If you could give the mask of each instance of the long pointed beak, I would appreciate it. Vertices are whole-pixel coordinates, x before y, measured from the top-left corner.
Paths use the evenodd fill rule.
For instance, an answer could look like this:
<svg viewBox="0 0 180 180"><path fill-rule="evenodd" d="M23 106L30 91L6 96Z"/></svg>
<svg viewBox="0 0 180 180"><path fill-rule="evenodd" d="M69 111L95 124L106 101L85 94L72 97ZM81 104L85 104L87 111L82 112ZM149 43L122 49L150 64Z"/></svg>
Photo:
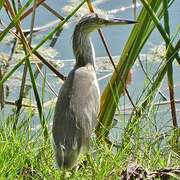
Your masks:
<svg viewBox="0 0 180 180"><path fill-rule="evenodd" d="M111 18L110 20L109 18L108 24L113 25L117 25L115 24L120 25L133 24L137 23L137 21L130 20L117 18Z"/></svg>

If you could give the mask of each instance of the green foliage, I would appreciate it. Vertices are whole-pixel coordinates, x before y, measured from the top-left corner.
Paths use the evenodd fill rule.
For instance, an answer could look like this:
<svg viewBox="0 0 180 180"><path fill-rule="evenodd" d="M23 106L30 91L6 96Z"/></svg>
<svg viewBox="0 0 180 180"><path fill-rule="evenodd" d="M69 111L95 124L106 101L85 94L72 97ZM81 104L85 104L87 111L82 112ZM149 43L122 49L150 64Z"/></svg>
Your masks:
<svg viewBox="0 0 180 180"><path fill-rule="evenodd" d="M2 40L11 29L15 26L16 26L19 21L21 16L24 12L31 4L33 0L30 0L27 2L26 3L19 11L17 15L16 13L16 15L7 28L5 29L4 30L0 35L0 41L2 41Z"/></svg>
<svg viewBox="0 0 180 180"><path fill-rule="evenodd" d="M0 3L0 11L4 3L4 0L1 0Z"/></svg>
<svg viewBox="0 0 180 180"><path fill-rule="evenodd" d="M162 1L159 0L155 1L152 0L147 3L147 1L141 0L144 6L139 15L137 19L137 23L134 27L130 35L122 53L120 60L117 66L117 73L115 70L111 78L102 95L101 100L101 109L99 114L99 118L100 122L97 128L96 133L100 139L108 136L111 126L115 111L116 111L120 97L124 90L124 85L127 78L128 73L132 67L149 37L154 28L157 27L160 33L168 45L167 54L169 54L168 59L162 66L149 91L143 101L136 105L132 104L134 108L132 114L134 113L133 119L132 121L134 122L142 117L147 108L150 108L153 100L160 86L162 81L164 78L168 68L169 64L172 63L175 57L179 61L179 57L178 53L179 51L179 47L174 48L171 43L170 38L167 33L165 29L161 26L160 19L162 18L164 10L162 7ZM167 1L168 5L173 1Z"/></svg>
<svg viewBox="0 0 180 180"><path fill-rule="evenodd" d="M36 86L36 82L34 77L30 62L28 59L31 54L32 57L32 53L36 52L36 51L60 29L61 29L64 24L72 17L85 2L85 0L84 0L61 22L57 25L57 27L52 30L36 47L32 49L32 51L28 54L14 66L12 70L6 74L4 76L0 82L0 86L2 86L5 81L10 77L11 77L16 70L26 61L29 69L31 79L34 92L36 100L39 113L39 116L42 127L44 130L44 136L46 139L47 133L47 129L45 120L42 114L42 107L38 93ZM12 27L17 24L21 16L25 9L29 6L32 1L29 0L19 11L10 24L0 35L0 41L2 40ZM30 51L27 46L26 48ZM25 44L26 44L26 42L22 42ZM26 49L24 49L25 51L26 53Z"/></svg>
<svg viewBox="0 0 180 180"><path fill-rule="evenodd" d="M152 130L154 125L153 118L147 122L146 131L142 131L142 126L133 126L134 131L133 136L124 146L114 147L109 147L104 144L100 144L93 138L91 145L91 150L87 164L83 165L83 160L87 160L86 157L82 157L79 162L82 166L77 172L71 171L67 172L68 179L95 179L99 180L104 179L119 179L123 170L131 163L135 163L140 165L147 170L151 171L167 167L178 167L180 159L177 150L177 148L173 142L174 137L179 135L174 131L170 131L165 134L163 132ZM60 179L64 173L60 170L56 169L51 140L49 135L48 139L45 143L43 136L43 132L37 129L34 131L30 124L33 112L29 111L29 115L24 117L23 118L25 122L22 127L20 124L15 132L12 128L13 122L16 117L11 116L10 119L0 126L0 179ZM46 120L48 122L53 117L49 116Z"/></svg>

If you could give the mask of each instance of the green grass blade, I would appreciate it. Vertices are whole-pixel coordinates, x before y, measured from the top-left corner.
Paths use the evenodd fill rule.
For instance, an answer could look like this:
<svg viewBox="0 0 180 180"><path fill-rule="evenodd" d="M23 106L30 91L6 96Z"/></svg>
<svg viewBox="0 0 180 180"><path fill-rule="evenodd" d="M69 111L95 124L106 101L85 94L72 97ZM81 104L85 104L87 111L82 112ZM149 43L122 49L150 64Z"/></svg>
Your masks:
<svg viewBox="0 0 180 180"><path fill-rule="evenodd" d="M135 25L122 52L120 60L117 66L117 70L119 73L114 72L111 79L105 89L101 98L101 109L99 115L99 120L100 122L97 127L96 133L99 137L103 134L108 135L108 131L111 126L112 120L117 106L116 105L115 101L113 101L113 93L111 89L118 89L119 95L117 96L116 97L119 102L119 98L123 91L123 87L121 81L121 79L126 79L128 73L135 61L145 43L155 26L154 25L149 17L149 15L146 11L144 7L140 13L137 19L138 24ZM157 1L151 1L151 3L153 10L157 12L159 9L161 1L159 0ZM160 14L159 12L159 16L163 16Z"/></svg>
<svg viewBox="0 0 180 180"><path fill-rule="evenodd" d="M32 2L34 0L29 0L18 12L17 14L13 19L6 29L4 29L4 30L0 35L0 41L2 41L2 40L6 35L9 31L9 30L15 26L16 26L16 25L18 22L20 18L23 13Z"/></svg>
<svg viewBox="0 0 180 180"><path fill-rule="evenodd" d="M0 11L2 7L3 7L4 3L5 0L1 0L0 3Z"/></svg>
<svg viewBox="0 0 180 180"><path fill-rule="evenodd" d="M45 140L47 139L48 135L48 130L46 125L45 118L42 112L42 106L38 92L35 79L34 76L31 66L29 59L26 60L30 75L31 81L33 88L34 93L37 104L39 114L40 120L41 125L43 129L43 132Z"/></svg>
<svg viewBox="0 0 180 180"><path fill-rule="evenodd" d="M177 124L176 110L175 99L174 87L173 72L173 66L172 62L170 63L169 63L167 72L168 82L169 92L170 100L171 110L172 120L174 128L177 128L178 125ZM170 33L169 20L168 8L168 4L167 0L163 0L164 14L164 27L169 37L170 37ZM169 53L167 53L166 56L166 60L170 59L169 58ZM168 49L169 45L166 41L166 50Z"/></svg>
<svg viewBox="0 0 180 180"><path fill-rule="evenodd" d="M167 33L163 27L162 26L159 20L151 7L147 2L148 1L142 0L141 1L142 3L146 9L152 19L160 33L167 44L169 44L169 47L172 53L174 51L174 47L172 45L169 37ZM176 57L177 61L179 64L180 66L180 59L178 54L177 52Z"/></svg>
<svg viewBox="0 0 180 180"><path fill-rule="evenodd" d="M105 89L101 98L101 109L99 115L99 119L100 123L98 125L96 130L96 134L101 138L102 135L107 136L112 123L112 120L114 116L115 111L117 107L115 101L113 101L113 93L110 87L110 84L113 90L117 87L119 94L116 98L117 98L119 102L119 95L123 94L122 93L124 88L123 87L121 81L121 79L126 79L129 71L135 62L140 52L147 40L151 33L155 27L155 24L153 20L149 16L149 14L145 7L143 7L137 20L139 22L134 27L130 35L122 53L121 56L120 60L117 66L117 69L119 73L114 72L111 79L109 83ZM155 1L152 0L148 2L152 9L156 14L159 19L163 16L163 10L161 4L162 1L159 0ZM171 47L171 54L176 51L174 51Z"/></svg>
<svg viewBox="0 0 180 180"><path fill-rule="evenodd" d="M147 93L147 95L144 99L137 107L137 112L130 120L130 122L128 122L128 125L124 133L123 140L122 142L124 147L127 143L129 143L130 139L130 138L135 130L134 126L135 127L137 123L138 125L139 120L146 110L148 107L149 111L152 107L152 105L151 103L156 95L157 91L157 90L160 86L168 70L169 64L171 64L175 58L176 53L180 50L180 47L176 46L175 48L175 52L174 53L170 55L170 57L164 64L159 71L159 72L155 80L154 81L152 86Z"/></svg>
<svg viewBox="0 0 180 180"><path fill-rule="evenodd" d="M32 49L32 53L34 53L36 51L48 40L60 29L61 29L64 24L73 16L86 1L87 0L85 0L81 2L66 18L57 25L57 27L50 32L36 47ZM0 86L2 86L3 83L18 69L18 66L19 68L30 55L28 53L24 58L17 63L10 72L6 73L3 78L0 82Z"/></svg>
<svg viewBox="0 0 180 180"><path fill-rule="evenodd" d="M152 86L148 92L147 91L147 95L144 100L139 106L138 111L138 113L135 117L134 115L134 119L137 119L138 118L143 114L147 107L152 101L155 96L156 93L158 88L159 88L165 75L167 72L169 64L171 64L173 61L176 55L176 54L180 49L180 47L176 46L175 49L175 50L171 55L170 52L166 52L170 54L169 58L164 64L159 71L159 72Z"/></svg>

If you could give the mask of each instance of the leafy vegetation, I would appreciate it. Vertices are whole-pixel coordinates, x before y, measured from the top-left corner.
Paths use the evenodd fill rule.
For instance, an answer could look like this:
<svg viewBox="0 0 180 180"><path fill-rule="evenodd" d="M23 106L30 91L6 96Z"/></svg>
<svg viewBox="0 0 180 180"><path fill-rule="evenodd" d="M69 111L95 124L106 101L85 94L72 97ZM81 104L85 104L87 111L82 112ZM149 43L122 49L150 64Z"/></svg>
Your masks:
<svg viewBox="0 0 180 180"><path fill-rule="evenodd" d="M170 167L177 168L179 165L179 147L175 147L177 143L173 142L174 135L178 133L171 130L165 133L160 130L153 129L157 126L153 123L153 118L147 118L145 130L143 131L142 127L136 124L132 127L128 127L135 129L132 135L124 145L115 147L104 144L99 144L95 138L92 139L90 155L90 162L88 161L85 165L82 161L87 159L84 156L79 162L82 166L75 172L71 172L66 176L70 179L118 179L129 164L134 163L143 166L146 170L153 171L159 169ZM43 179L41 178L50 179L59 179L62 175L64 173L55 168L55 164L51 140L50 135L47 141L43 141L43 135L41 127L34 132L33 129L29 124L32 117L32 113L29 109L29 115L23 116L23 120L27 123L21 122L15 132L12 127L13 121L15 120L13 116L5 121L6 123L1 124L0 133L0 172L1 178L10 179ZM50 118L45 120L49 122Z"/></svg>

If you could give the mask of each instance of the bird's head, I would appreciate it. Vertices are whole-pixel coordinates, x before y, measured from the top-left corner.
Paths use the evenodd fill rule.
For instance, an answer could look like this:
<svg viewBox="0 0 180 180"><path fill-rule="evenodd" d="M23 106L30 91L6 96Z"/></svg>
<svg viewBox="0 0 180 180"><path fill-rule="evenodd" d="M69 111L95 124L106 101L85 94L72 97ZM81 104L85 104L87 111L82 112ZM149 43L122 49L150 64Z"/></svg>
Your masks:
<svg viewBox="0 0 180 180"><path fill-rule="evenodd" d="M90 13L82 17L78 24L77 23L77 27L81 29L81 31L84 31L85 33L89 33L104 27L109 26L115 25L119 25L132 24L137 22L135 21L130 20L115 18L111 18L105 15L101 15L94 13Z"/></svg>

